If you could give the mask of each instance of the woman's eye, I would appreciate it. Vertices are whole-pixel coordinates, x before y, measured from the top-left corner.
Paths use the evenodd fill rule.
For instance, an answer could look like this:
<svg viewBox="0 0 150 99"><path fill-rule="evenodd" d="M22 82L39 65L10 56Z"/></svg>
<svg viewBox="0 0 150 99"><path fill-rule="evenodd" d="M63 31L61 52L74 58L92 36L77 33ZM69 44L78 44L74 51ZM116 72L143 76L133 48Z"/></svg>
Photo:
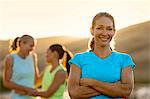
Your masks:
<svg viewBox="0 0 150 99"><path fill-rule="evenodd" d="M95 29L102 29L102 27L98 27Z"/></svg>
<svg viewBox="0 0 150 99"><path fill-rule="evenodd" d="M106 29L109 30L114 30L112 28L108 28L110 29Z"/></svg>

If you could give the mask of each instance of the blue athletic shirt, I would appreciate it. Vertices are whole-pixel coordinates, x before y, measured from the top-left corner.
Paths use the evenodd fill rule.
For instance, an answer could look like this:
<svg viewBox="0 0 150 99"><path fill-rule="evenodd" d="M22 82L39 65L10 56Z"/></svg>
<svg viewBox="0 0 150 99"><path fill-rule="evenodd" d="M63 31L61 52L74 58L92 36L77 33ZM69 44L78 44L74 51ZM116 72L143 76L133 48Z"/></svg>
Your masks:
<svg viewBox="0 0 150 99"><path fill-rule="evenodd" d="M70 64L74 64L79 68L81 69L81 78L88 78L95 79L102 82L106 82L113 83L121 80L121 71L122 69L127 67L131 65L134 70L135 65L130 56L130 55L124 53L116 52L118 51L113 51L108 57L104 58L105 59L99 57L92 51L87 51L89 52L84 52L76 54L75 55L69 62ZM108 99L113 98L105 95L98 95L100 96L90 97L90 99ZM118 98L117 96L116 98Z"/></svg>

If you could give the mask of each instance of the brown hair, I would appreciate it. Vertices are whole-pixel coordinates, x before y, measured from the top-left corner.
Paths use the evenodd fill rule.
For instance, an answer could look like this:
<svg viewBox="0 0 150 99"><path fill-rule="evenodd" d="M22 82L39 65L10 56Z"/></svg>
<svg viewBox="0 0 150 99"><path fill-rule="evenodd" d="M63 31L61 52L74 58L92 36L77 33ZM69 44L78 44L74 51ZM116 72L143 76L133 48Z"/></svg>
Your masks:
<svg viewBox="0 0 150 99"><path fill-rule="evenodd" d="M16 37L13 41L11 47L12 51L16 51L18 46L18 44L17 44L19 40L20 37Z"/></svg>
<svg viewBox="0 0 150 99"><path fill-rule="evenodd" d="M56 51L58 53L59 57L59 60L60 58L61 60L66 52L66 58L65 56L66 60L65 58L65 64L62 64L66 67L68 75L69 75L70 71L70 66L68 62L72 57L72 56L71 52L70 52L66 50L65 50L63 46L59 44L54 44L50 46L49 49L50 50L53 52L54 51Z"/></svg>
<svg viewBox="0 0 150 99"><path fill-rule="evenodd" d="M89 40L89 45L88 45L91 50L93 51L94 49L94 37L91 37L93 38Z"/></svg>

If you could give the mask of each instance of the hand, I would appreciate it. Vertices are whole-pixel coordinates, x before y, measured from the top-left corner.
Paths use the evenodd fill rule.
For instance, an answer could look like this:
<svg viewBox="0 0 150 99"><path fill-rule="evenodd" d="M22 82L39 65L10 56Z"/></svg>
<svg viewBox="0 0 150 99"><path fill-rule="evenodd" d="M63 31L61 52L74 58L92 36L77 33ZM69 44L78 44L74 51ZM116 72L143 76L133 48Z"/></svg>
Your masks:
<svg viewBox="0 0 150 99"><path fill-rule="evenodd" d="M36 96L36 92L38 92L34 89L28 89L26 90L28 95L31 96Z"/></svg>
<svg viewBox="0 0 150 99"><path fill-rule="evenodd" d="M85 78L81 78L80 81L80 85L82 86L86 86L86 87L90 86L91 80L93 79Z"/></svg>
<svg viewBox="0 0 150 99"><path fill-rule="evenodd" d="M23 95L27 95L28 94L24 91L15 90L16 93L19 94Z"/></svg>
<svg viewBox="0 0 150 99"><path fill-rule="evenodd" d="M44 92L36 92L36 96L40 96L43 97L44 95L43 96Z"/></svg>

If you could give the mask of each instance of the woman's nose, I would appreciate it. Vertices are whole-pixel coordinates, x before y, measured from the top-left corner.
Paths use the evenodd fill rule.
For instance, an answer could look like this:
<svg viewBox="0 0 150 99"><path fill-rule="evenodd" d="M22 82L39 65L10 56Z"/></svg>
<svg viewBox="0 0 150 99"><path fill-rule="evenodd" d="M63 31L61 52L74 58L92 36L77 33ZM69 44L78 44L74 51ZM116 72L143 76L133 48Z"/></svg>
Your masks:
<svg viewBox="0 0 150 99"><path fill-rule="evenodd" d="M107 32L104 28L101 33L103 35L107 35Z"/></svg>

